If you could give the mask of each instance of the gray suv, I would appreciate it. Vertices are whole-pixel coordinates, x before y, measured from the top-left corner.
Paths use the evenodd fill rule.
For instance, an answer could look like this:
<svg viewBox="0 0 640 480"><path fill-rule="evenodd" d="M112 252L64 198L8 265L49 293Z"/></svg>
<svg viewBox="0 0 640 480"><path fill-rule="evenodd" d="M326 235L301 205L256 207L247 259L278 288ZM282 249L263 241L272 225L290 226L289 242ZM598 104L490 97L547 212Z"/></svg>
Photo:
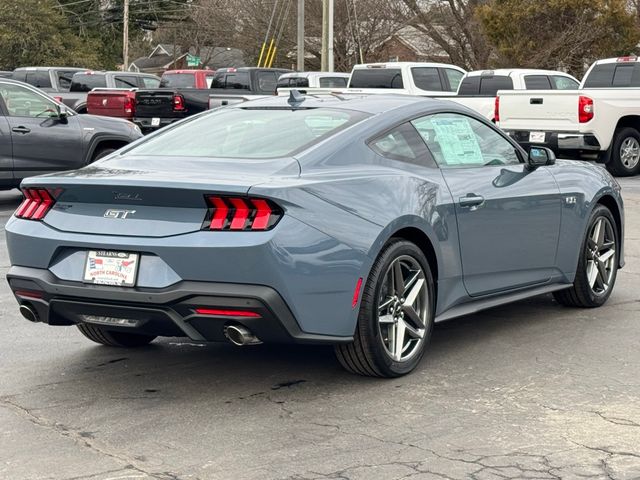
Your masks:
<svg viewBox="0 0 640 480"><path fill-rule="evenodd" d="M79 168L107 155L142 136L138 127L125 120L88 115L80 115L50 97L36 88L21 82L0 78L0 189L12 188L18 186L23 178L40 174Z"/></svg>

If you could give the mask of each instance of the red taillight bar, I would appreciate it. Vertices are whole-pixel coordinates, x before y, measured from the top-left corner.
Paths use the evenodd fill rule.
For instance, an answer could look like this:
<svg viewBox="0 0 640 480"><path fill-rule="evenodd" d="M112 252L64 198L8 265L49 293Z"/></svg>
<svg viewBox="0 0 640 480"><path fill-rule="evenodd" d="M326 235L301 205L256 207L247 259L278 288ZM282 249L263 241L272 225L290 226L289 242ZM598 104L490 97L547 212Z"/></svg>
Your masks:
<svg viewBox="0 0 640 480"><path fill-rule="evenodd" d="M218 196L208 195L206 199L209 209L202 228L206 230L261 231L272 229L282 216L283 212L279 207L269 200L257 198L235 197Z"/></svg>
<svg viewBox="0 0 640 480"><path fill-rule="evenodd" d="M195 310L196 314L201 315L223 316L230 317L240 317L255 318L259 318L262 316L258 313L253 311L237 310L218 309L208 308L196 308Z"/></svg>
<svg viewBox="0 0 640 480"><path fill-rule="evenodd" d="M52 196L50 190L42 188L25 188L23 191L24 199L23 201L16 211L15 216L19 218L31 220L42 220L54 205L56 200L53 198L59 196L62 191L61 189L55 189Z"/></svg>
<svg viewBox="0 0 640 480"><path fill-rule="evenodd" d="M184 111L187 109L186 108L183 96L179 94L175 94L173 98L173 110L176 111Z"/></svg>

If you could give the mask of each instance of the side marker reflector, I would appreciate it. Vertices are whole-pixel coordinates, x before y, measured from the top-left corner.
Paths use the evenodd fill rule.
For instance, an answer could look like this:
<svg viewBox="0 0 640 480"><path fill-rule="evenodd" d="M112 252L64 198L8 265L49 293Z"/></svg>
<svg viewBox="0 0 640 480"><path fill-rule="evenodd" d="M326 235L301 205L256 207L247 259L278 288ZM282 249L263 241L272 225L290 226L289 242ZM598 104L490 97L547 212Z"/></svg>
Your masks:
<svg viewBox="0 0 640 480"><path fill-rule="evenodd" d="M354 294L352 302L352 309L355 309L358 303L363 280L362 276L361 278L358 279L354 292Z"/></svg>

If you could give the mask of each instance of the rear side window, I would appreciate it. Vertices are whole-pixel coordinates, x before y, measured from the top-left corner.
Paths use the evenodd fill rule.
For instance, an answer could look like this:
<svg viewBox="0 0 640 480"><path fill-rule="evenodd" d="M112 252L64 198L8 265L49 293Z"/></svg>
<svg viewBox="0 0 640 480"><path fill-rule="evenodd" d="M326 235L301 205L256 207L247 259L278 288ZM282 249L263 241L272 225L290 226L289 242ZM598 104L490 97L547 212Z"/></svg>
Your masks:
<svg viewBox="0 0 640 480"><path fill-rule="evenodd" d="M319 88L342 88L347 86L347 82L348 78L344 77L323 77L319 79Z"/></svg>
<svg viewBox="0 0 640 480"><path fill-rule="evenodd" d="M559 75L550 76L553 83L553 88L560 90L573 90L578 89L579 83L571 78Z"/></svg>
<svg viewBox="0 0 640 480"><path fill-rule="evenodd" d="M449 84L449 91L456 92L458 89L464 74L463 72L456 70L447 68L443 69L448 80Z"/></svg>
<svg viewBox="0 0 640 480"><path fill-rule="evenodd" d="M467 76L461 81L458 92L458 95L479 95L480 89L480 76Z"/></svg>
<svg viewBox="0 0 640 480"><path fill-rule="evenodd" d="M32 72L27 72L25 81L35 87L40 88L52 88L50 77L48 71L34 71Z"/></svg>
<svg viewBox="0 0 640 480"><path fill-rule="evenodd" d="M114 79L114 83L116 88L123 88L127 89L132 88L138 88L138 78L135 76L116 76Z"/></svg>
<svg viewBox="0 0 640 480"><path fill-rule="evenodd" d="M604 88L617 87L621 88L628 87L640 87L640 63L635 62L631 63L624 63L620 64L614 63L601 64L594 67L585 79L584 88Z"/></svg>
<svg viewBox="0 0 640 480"><path fill-rule="evenodd" d="M141 77L141 78L144 88L158 88L160 85L160 79L154 77L150 77L144 76L145 77Z"/></svg>
<svg viewBox="0 0 640 480"><path fill-rule="evenodd" d="M75 74L73 77L71 86L69 91L76 92L88 92L95 88L106 88L106 76L103 74L91 74L84 73L80 74Z"/></svg>
<svg viewBox="0 0 640 480"><path fill-rule="evenodd" d="M369 142L369 147L383 157L408 163L436 167L426 149L425 144L410 123L405 123Z"/></svg>
<svg viewBox="0 0 640 480"><path fill-rule="evenodd" d="M248 72L235 72L233 73L223 73L214 77L211 84L211 88L228 89L239 89L250 90L250 80Z"/></svg>
<svg viewBox="0 0 640 480"><path fill-rule="evenodd" d="M371 88L377 88L400 89L404 88L401 69L372 68L370 69L355 69L352 73L349 84L349 88L360 88L364 89Z"/></svg>
<svg viewBox="0 0 640 480"><path fill-rule="evenodd" d="M68 91L71 85L72 79L76 71L57 71L56 73L59 86L61 90Z"/></svg>
<svg viewBox="0 0 640 480"><path fill-rule="evenodd" d="M275 72L258 72L257 76L257 80L258 90L261 92L270 93L274 93L276 90L277 80L277 76Z"/></svg>
<svg viewBox="0 0 640 480"><path fill-rule="evenodd" d="M259 159L287 157L335 134L339 131L364 119L368 116L361 112L321 108L292 110L283 109L224 108L194 119L149 139L130 151L133 155L232 158L249 159Z"/></svg>
<svg viewBox="0 0 640 480"><path fill-rule="evenodd" d="M525 86L527 90L544 90L551 89L551 84L548 76L544 75L526 75L525 78Z"/></svg>
<svg viewBox="0 0 640 480"><path fill-rule="evenodd" d="M434 91L441 91L443 90L438 69L437 68L423 67L419 67L411 69L413 79L416 86L417 87L423 90Z"/></svg>
<svg viewBox="0 0 640 480"><path fill-rule="evenodd" d="M513 83L512 79L508 76L481 76L480 85L480 90L479 94L489 96L495 96L499 90L513 90Z"/></svg>

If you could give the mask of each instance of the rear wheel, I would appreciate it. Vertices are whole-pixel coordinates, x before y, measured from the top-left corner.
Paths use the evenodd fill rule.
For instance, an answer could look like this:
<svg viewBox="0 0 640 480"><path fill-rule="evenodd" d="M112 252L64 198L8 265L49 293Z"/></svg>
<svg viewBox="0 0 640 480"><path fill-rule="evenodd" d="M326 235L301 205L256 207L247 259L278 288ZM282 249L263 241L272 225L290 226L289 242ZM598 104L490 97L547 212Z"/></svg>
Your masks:
<svg viewBox="0 0 640 480"><path fill-rule="evenodd" d="M619 242L615 220L608 208L602 205L598 205L591 214L586 237L583 242L574 284L570 289L554 292L554 298L563 305L577 307L598 307L605 303L612 291L617 276L618 260L618 248Z"/></svg>
<svg viewBox="0 0 640 480"><path fill-rule="evenodd" d="M360 375L384 377L396 377L409 373L417 366L424 354L433 327L434 305L434 284L428 262L423 253L415 244L404 240L394 239L386 246L374 264L363 291L357 325L353 343L336 346L335 351L339 361L346 370Z"/></svg>
<svg viewBox="0 0 640 480"><path fill-rule="evenodd" d="M634 128L627 127L616 130L614 141L612 145L611 157L606 166L610 173L617 176L632 176L640 173L640 133Z"/></svg>
<svg viewBox="0 0 640 480"><path fill-rule="evenodd" d="M155 336L144 335L110 330L103 326L87 324L77 324L77 327L84 336L93 341L100 344L110 346L126 348L133 348L147 345L155 339Z"/></svg>

